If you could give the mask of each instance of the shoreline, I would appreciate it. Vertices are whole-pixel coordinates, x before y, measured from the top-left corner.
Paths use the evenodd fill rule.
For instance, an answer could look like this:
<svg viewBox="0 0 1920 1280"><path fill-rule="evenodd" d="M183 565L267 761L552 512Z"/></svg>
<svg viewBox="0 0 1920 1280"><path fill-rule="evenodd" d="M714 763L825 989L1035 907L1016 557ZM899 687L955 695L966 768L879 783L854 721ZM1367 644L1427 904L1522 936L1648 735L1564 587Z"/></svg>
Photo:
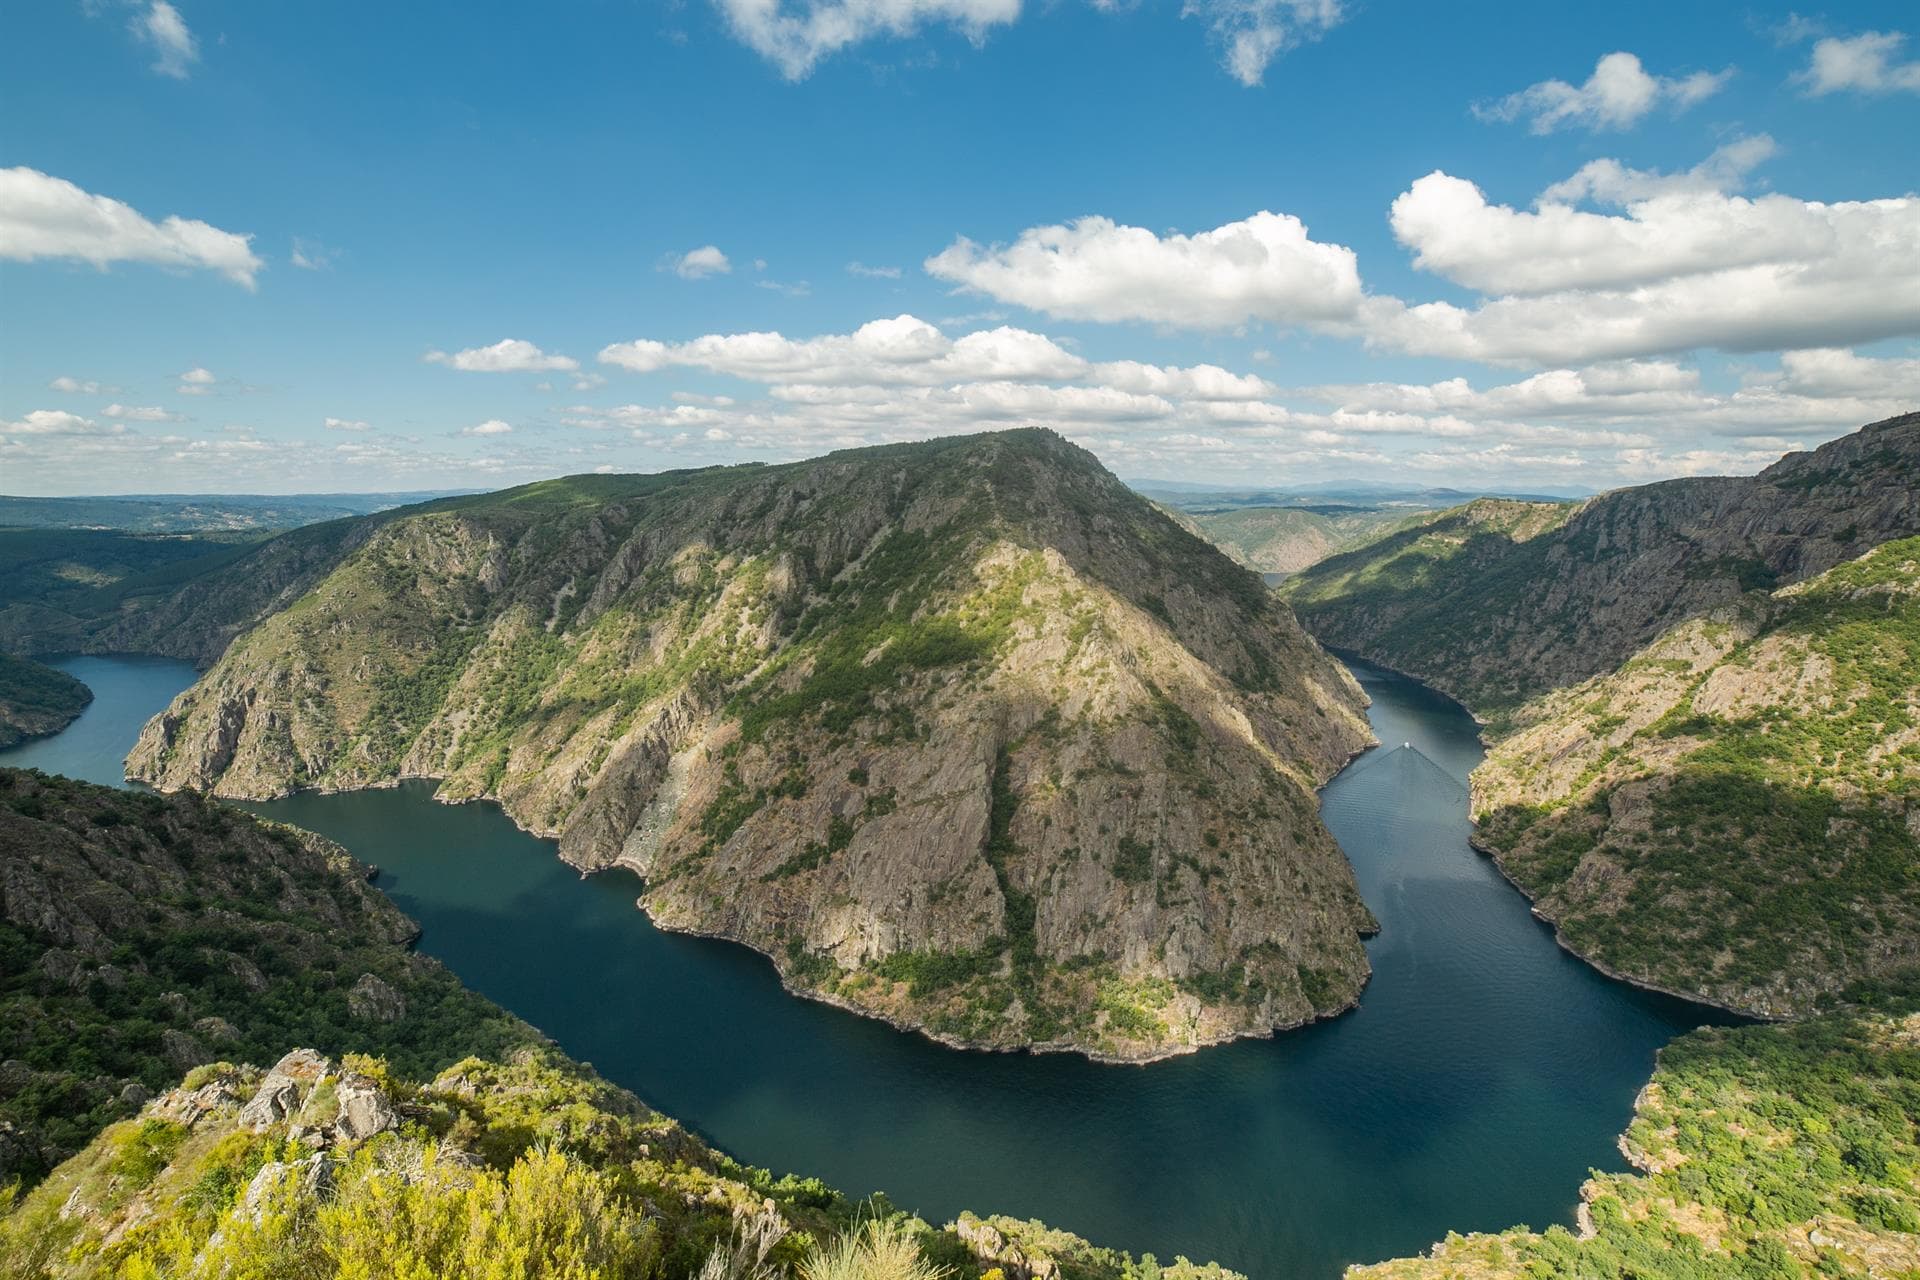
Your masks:
<svg viewBox="0 0 1920 1280"><path fill-rule="evenodd" d="M784 992L917 1035L955 1051L1009 1054L1073 1054L1103 1066L1147 1066L1244 1040L1275 1039L1282 1034L1341 1017L1356 1010L1373 975L1370 961L1354 998L1336 1008L1295 1021L1263 1028L1251 1027L1197 1042L1163 1046L1148 1054L1122 1056L1105 1053L1066 1041L1014 1044L970 1041L824 991L794 985L775 955L753 942L725 933L663 923L647 906L644 895L635 899L635 906L653 928L665 933L710 939L745 948L769 962ZM266 803L302 795L339 796L364 791L395 790L408 781L444 784L446 777L423 773L402 773L358 786L314 786L287 788L268 795L243 795L200 792L210 799L243 803ZM585 866L565 856L557 847L560 833L525 826L496 796L444 797L436 789L432 802L449 805L484 803L494 805L516 830L539 839L555 842L554 858L584 879L617 867L647 882L642 872L618 857L596 866ZM1358 758L1381 744L1378 739L1352 751L1329 780L1313 790L1316 797ZM1362 942L1380 934L1377 918L1370 929L1355 930ZM126 781L158 791L149 781L128 776Z"/></svg>

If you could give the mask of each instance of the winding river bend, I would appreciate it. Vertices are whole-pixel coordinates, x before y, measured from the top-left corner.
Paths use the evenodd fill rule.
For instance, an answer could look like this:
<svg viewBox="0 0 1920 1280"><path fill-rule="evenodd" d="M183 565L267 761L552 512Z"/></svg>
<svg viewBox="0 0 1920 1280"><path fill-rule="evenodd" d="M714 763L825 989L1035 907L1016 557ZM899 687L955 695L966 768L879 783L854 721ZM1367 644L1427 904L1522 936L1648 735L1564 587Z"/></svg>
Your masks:
<svg viewBox="0 0 1920 1280"><path fill-rule="evenodd" d="M1458 706L1398 675L1356 664L1382 746L1360 757L1324 790L1323 812L1384 929L1368 944L1375 973L1356 1012L1273 1040L1241 1042L1147 1067L1099 1066L1074 1057L964 1053L783 992L767 962L737 945L658 932L634 906L640 883L618 870L584 881L490 804L437 805L427 783L337 796L303 795L251 808L330 836L382 869L377 883L424 927L420 945L474 987L552 1035L564 1048L746 1161L820 1177L852 1194L884 1189L895 1203L940 1221L963 1208L1040 1218L1112 1246L1217 1259L1261 1280L1334 1276L1344 1264L1418 1252L1447 1232L1571 1222L1577 1187L1590 1167L1620 1168L1615 1142L1660 1045L1717 1013L1608 980L1559 949L1516 892L1468 844L1466 776L1482 757L1472 721ZM195 677L189 665L159 659L86 657L56 662L94 688L97 700L64 734L0 753L0 761L114 784L141 724Z"/></svg>

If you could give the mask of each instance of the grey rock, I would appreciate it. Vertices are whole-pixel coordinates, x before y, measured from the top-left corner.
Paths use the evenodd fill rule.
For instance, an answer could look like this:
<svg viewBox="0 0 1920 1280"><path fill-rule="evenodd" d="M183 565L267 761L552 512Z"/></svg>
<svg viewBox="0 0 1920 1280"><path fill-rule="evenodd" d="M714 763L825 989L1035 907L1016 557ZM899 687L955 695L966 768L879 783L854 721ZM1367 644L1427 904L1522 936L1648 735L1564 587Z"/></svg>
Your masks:
<svg viewBox="0 0 1920 1280"><path fill-rule="evenodd" d="M333 1127L338 1136L348 1141L358 1142L397 1127L400 1119L391 1102L373 1081L363 1076L349 1075L341 1080L337 1088L338 1110Z"/></svg>
<svg viewBox="0 0 1920 1280"><path fill-rule="evenodd" d="M405 1017L408 1005L403 994L376 975L369 972L362 975L348 994L348 1007L353 1016L362 1020L389 1023L398 1021Z"/></svg>
<svg viewBox="0 0 1920 1280"><path fill-rule="evenodd" d="M215 1057L192 1035L170 1028L163 1031L161 1037L163 1054L170 1065L177 1071L183 1074L192 1068L213 1061Z"/></svg>
<svg viewBox="0 0 1920 1280"><path fill-rule="evenodd" d="M297 1112L304 1098L318 1082L333 1073L333 1065L330 1059L310 1049L297 1049L284 1056L269 1072L253 1097L241 1111L237 1124L257 1131L286 1120Z"/></svg>

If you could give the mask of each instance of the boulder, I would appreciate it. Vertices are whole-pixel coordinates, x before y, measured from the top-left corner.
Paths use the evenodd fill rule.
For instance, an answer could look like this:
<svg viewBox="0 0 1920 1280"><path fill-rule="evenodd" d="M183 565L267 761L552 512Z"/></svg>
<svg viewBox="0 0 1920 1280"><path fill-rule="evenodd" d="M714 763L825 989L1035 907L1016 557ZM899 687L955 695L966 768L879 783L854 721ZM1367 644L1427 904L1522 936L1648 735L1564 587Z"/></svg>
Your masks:
<svg viewBox="0 0 1920 1280"><path fill-rule="evenodd" d="M362 1020L389 1023L398 1021L405 1016L407 1009L405 997L396 989L376 975L369 972L362 975L348 994L348 1006L352 1015Z"/></svg>

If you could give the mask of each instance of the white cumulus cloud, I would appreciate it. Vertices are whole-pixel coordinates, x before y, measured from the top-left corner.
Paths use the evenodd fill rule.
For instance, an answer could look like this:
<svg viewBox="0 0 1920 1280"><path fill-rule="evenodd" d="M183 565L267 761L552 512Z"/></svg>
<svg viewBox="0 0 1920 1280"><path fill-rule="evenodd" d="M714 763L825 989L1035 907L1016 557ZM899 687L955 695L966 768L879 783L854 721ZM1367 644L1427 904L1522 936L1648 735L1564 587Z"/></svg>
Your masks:
<svg viewBox="0 0 1920 1280"><path fill-rule="evenodd" d="M102 416L111 419L135 422L179 422L187 420L184 416L157 406L129 406L113 402L100 411Z"/></svg>
<svg viewBox="0 0 1920 1280"><path fill-rule="evenodd" d="M512 426L504 421L496 419L491 419L462 430L461 435L473 437L486 437L510 434L513 430Z"/></svg>
<svg viewBox="0 0 1920 1280"><path fill-rule="evenodd" d="M140 262L174 269L211 269L250 290L255 288L255 277L264 264L250 247L251 237L222 230L205 222L169 216L157 224L121 201L87 192L70 182L24 166L0 170L0 258L26 262L46 258L82 260L102 269L116 262Z"/></svg>
<svg viewBox="0 0 1920 1280"><path fill-rule="evenodd" d="M715 245L705 245L670 260L668 266L683 279L694 280L732 272L732 265L726 254Z"/></svg>
<svg viewBox="0 0 1920 1280"><path fill-rule="evenodd" d="M452 353L436 350L428 352L423 358L424 362L440 364L460 371L477 372L514 372L573 371L579 368L576 359L557 353L546 353L534 344L521 339L507 338L489 346L466 349Z"/></svg>
<svg viewBox="0 0 1920 1280"><path fill-rule="evenodd" d="M350 420L333 417L325 417L323 425L325 430L331 431L356 433L365 432L371 430L371 424L362 420Z"/></svg>
<svg viewBox="0 0 1920 1280"><path fill-rule="evenodd" d="M1897 61L1907 36L1897 32L1867 32L1853 37L1830 37L1815 42L1808 67L1795 77L1815 96L1847 91L1873 94L1899 92L1920 93L1920 60Z"/></svg>
<svg viewBox="0 0 1920 1280"><path fill-rule="evenodd" d="M963 237L924 264L929 274L975 292L1061 318L1109 322L1133 320L1210 329L1229 328L1255 318L1288 325L1351 318L1362 298L1355 252L1345 246L1312 240L1304 223L1291 215L1264 212L1201 233L1162 235L1093 215L1071 223L1027 229L1010 245L983 247Z"/></svg>
<svg viewBox="0 0 1920 1280"><path fill-rule="evenodd" d="M787 79L797 81L809 75L821 59L854 44L881 36L906 37L932 25L950 25L978 44L993 27L1012 23L1019 17L1022 0L714 0L734 36L775 65Z"/></svg>
<svg viewBox="0 0 1920 1280"><path fill-rule="evenodd" d="M1488 296L1475 306L1369 298L1364 321L1375 343L1411 352L1490 361L1588 361L1708 348L1755 351L1850 345L1920 332L1920 197L1825 203L1775 194L1748 198L1689 184L1587 183L1585 189L1629 196L1636 186L1649 193L1626 199L1619 212L1600 212L1545 198L1531 211L1494 204L1471 182L1437 172L1417 181L1393 206L1394 233L1415 255L1416 265Z"/></svg>
<svg viewBox="0 0 1920 1280"><path fill-rule="evenodd" d="M1184 0L1182 15L1204 19L1215 41L1222 47L1223 67L1244 86L1258 86L1273 60L1294 46L1320 37L1345 17L1341 0Z"/></svg>
<svg viewBox="0 0 1920 1280"><path fill-rule="evenodd" d="M1567 126L1594 130L1617 130L1631 127L1663 103L1682 110L1719 91L1732 74L1730 69L1716 73L1702 72L1671 78L1648 74L1637 56L1620 50L1601 57L1587 81L1578 86L1556 79L1540 82L1493 102L1475 105L1474 111L1482 120L1508 122L1525 119L1534 134L1547 134Z"/></svg>
<svg viewBox="0 0 1920 1280"><path fill-rule="evenodd" d="M153 49L156 58L151 69L161 74L178 79L188 78L192 66L199 58L197 41L177 9L165 0L153 0L130 21L130 28L134 35Z"/></svg>

